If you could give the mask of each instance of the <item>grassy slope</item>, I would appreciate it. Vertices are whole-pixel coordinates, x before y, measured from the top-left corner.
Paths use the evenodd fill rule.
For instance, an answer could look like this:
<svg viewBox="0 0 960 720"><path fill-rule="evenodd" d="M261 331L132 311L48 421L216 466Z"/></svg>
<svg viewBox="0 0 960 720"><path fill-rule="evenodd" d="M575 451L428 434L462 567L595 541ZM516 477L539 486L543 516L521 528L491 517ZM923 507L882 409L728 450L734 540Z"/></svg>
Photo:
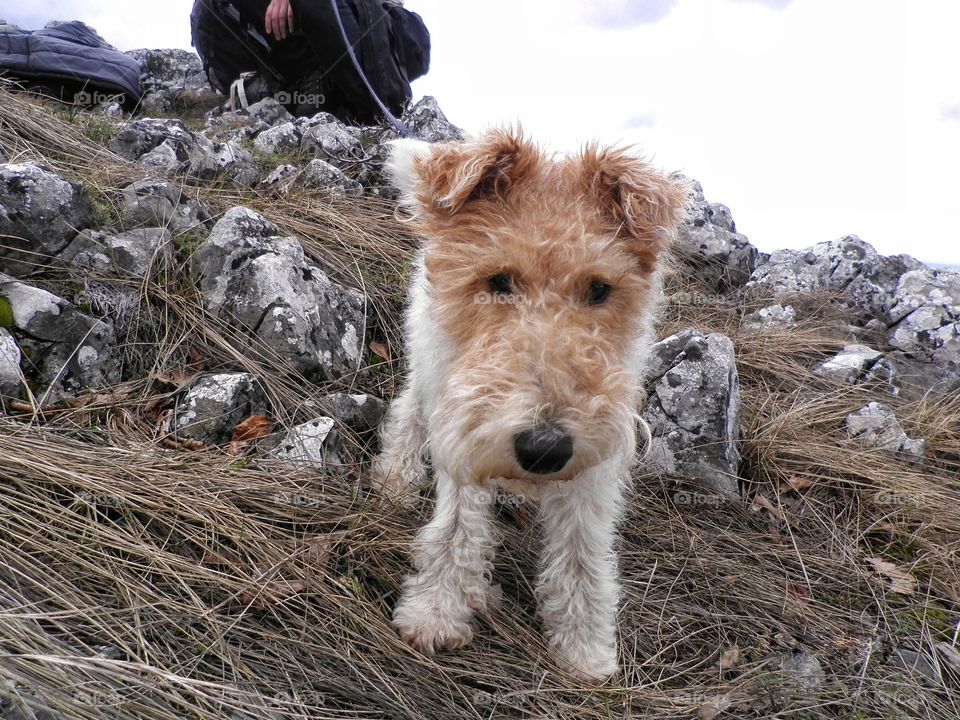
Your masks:
<svg viewBox="0 0 960 720"><path fill-rule="evenodd" d="M533 612L531 570L537 542L530 508L504 508L496 582L503 584L503 605L481 622L469 648L430 660L414 654L397 639L386 621L408 564L406 548L430 501L414 512L381 507L350 481L363 475L369 439L348 437L349 477L325 477L211 449L192 451L162 438L157 426L173 392L197 369L245 368L263 378L284 425L310 417L305 404L332 389L305 383L265 352L240 355L229 348L230 327L205 315L184 269L196 238L180 241L177 261L139 289L141 331L152 343L125 348L134 379L68 407L27 410L0 420L0 678L17 681L69 718L300 717L646 717L655 718L718 717L958 718L957 676L932 685L890 661L894 646L929 651L937 643L957 643L960 590L960 399L907 402L880 395L876 388L833 387L809 373L810 366L842 345L828 298L798 298L799 327L784 334L743 334L737 319L765 301L713 298L680 270L669 279L671 293L696 302L668 305L662 334L691 325L732 335L742 381L746 504L678 503L674 492L695 487L638 475L621 542L623 677L600 688L584 688L550 666ZM396 354L404 269L414 242L382 201L338 202L305 193L269 198L212 183L184 185L218 212L245 203L302 238L308 252L342 281L368 292L375 336ZM93 191L104 221L114 219L119 189L143 171L103 150L111 121L62 114L0 91L0 142L12 160L39 159ZM928 439L926 464L912 466L849 442L843 430L844 416L874 398L892 404L909 434ZM779 659L797 649L815 652L827 673L826 684L805 693L782 679ZM346 384L390 398L395 387L401 359L367 366ZM880 573L869 558L883 558L895 568ZM63 289L62 279L43 278L51 289Z"/></svg>

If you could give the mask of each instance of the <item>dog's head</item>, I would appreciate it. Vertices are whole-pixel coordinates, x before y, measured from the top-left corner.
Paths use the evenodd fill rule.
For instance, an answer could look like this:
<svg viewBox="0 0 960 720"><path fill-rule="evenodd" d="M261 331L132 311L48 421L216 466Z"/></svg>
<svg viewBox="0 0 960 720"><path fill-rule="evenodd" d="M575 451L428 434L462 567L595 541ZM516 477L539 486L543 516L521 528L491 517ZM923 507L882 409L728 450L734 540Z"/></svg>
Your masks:
<svg viewBox="0 0 960 720"><path fill-rule="evenodd" d="M450 344L454 360L440 379L442 400L429 419L433 456L449 472L477 480L500 477L527 480L569 479L612 456L632 457L635 447L639 344L649 328L658 285L658 260L668 245L684 212L686 186L658 173L625 151L587 146L580 153L564 157L549 156L515 130L494 130L474 142L432 145L410 140L395 141L387 170L425 243L425 263L432 319L439 328L438 341Z"/></svg>

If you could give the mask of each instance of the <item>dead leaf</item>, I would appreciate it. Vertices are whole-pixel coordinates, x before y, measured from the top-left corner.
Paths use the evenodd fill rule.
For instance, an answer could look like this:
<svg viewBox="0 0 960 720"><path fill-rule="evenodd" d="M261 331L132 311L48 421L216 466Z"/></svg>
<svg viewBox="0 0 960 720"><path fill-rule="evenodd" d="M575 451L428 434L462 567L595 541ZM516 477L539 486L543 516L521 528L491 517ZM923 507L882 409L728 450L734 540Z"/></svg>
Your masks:
<svg viewBox="0 0 960 720"><path fill-rule="evenodd" d="M173 434L168 434L159 438L158 442L162 445L169 448L179 450L184 449L194 451L206 450L209 446L205 443L201 441L187 438L180 438Z"/></svg>
<svg viewBox="0 0 960 720"><path fill-rule="evenodd" d="M275 423L265 416L259 415L252 415L236 425L230 442L247 442L261 438L271 433Z"/></svg>
<svg viewBox="0 0 960 720"><path fill-rule="evenodd" d="M205 367L205 362L199 350L195 346L191 346L189 350L190 358L190 366L195 370L203 370Z"/></svg>
<svg viewBox="0 0 960 720"><path fill-rule="evenodd" d="M796 476L791 476L784 481L778 488L778 493L782 495L790 492L794 492L798 493L813 486L815 482L809 478L803 478Z"/></svg>
<svg viewBox="0 0 960 720"><path fill-rule="evenodd" d="M740 650L737 644L734 644L722 653L719 660L719 667L721 671L730 669L734 667L738 664L740 657Z"/></svg>
<svg viewBox="0 0 960 720"><path fill-rule="evenodd" d="M728 696L723 695L721 696L716 696L699 707L698 714L699 720L713 720L730 707L731 702Z"/></svg>
<svg viewBox="0 0 960 720"><path fill-rule="evenodd" d="M251 444L256 440L270 434L273 430L275 423L267 417L260 415L252 415L236 425L229 446L228 454L239 455L246 451Z"/></svg>
<svg viewBox="0 0 960 720"><path fill-rule="evenodd" d="M223 556L208 549L205 549L203 557L201 559L200 563L206 565L226 566L230 566L232 563Z"/></svg>
<svg viewBox="0 0 960 720"><path fill-rule="evenodd" d="M151 422L155 423L159 422L162 414L166 411L172 409L173 400L171 395L161 395L150 399L143 407L142 413L145 418Z"/></svg>
<svg viewBox="0 0 960 720"><path fill-rule="evenodd" d="M805 604L810 603L811 596L809 590L805 587L791 583L787 585L789 593Z"/></svg>
<svg viewBox="0 0 960 720"><path fill-rule="evenodd" d="M755 512L763 509L782 522L786 522L786 517L782 511L771 503L766 497L758 494L754 499L750 509Z"/></svg>
<svg viewBox="0 0 960 720"><path fill-rule="evenodd" d="M886 576L890 581L890 591L895 593L907 595L913 595L915 591L916 581L915 577L910 573L893 563L881 558L871 557L865 558L874 568L878 573Z"/></svg>
<svg viewBox="0 0 960 720"><path fill-rule="evenodd" d="M179 366L168 373L157 373L153 378L158 382L172 386L176 389L179 390L192 382L197 377L197 372Z"/></svg>
<svg viewBox="0 0 960 720"><path fill-rule="evenodd" d="M369 344L369 348L375 355L389 362L392 358L390 352L384 344L374 341Z"/></svg>
<svg viewBox="0 0 960 720"><path fill-rule="evenodd" d="M318 535L305 539L304 543L305 549L305 556L309 563L321 569L325 570L333 547L333 539L331 535Z"/></svg>
<svg viewBox="0 0 960 720"><path fill-rule="evenodd" d="M264 610L271 606L276 605L302 592L306 589L305 583L298 581L271 581L262 586L240 593L239 600L244 604L255 609Z"/></svg>

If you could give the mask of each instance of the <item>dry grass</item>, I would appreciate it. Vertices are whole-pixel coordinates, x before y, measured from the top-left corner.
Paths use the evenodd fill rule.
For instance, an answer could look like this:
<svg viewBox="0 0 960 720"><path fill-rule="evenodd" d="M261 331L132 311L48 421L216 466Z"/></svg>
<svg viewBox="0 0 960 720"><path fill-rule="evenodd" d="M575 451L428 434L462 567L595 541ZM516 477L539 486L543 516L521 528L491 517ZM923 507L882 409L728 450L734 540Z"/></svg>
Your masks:
<svg viewBox="0 0 960 720"><path fill-rule="evenodd" d="M743 333L738 319L764 299L737 301L713 296L681 271L671 278L664 333L689 325L730 334L736 344L742 384L746 504L726 504L683 482L638 476L620 544L624 599L620 618L625 674L602 687L583 687L550 665L533 612L531 569L537 541L530 507L501 507L503 547L496 570L504 602L479 624L476 640L466 649L427 660L405 647L387 625L414 529L429 511L429 499L414 513L383 507L358 487L370 450L368 438L348 437L347 450L354 462L345 475L327 476L213 449L171 449L158 429L155 409L202 365L204 369L243 368L261 377L284 425L310 417L306 405L332 388L310 385L263 348L239 354L228 340L236 329L207 315L186 275L186 251L135 289L137 329L126 336L130 381L70 406L25 410L0 419L0 677L24 697L68 718L530 718L696 717L745 718L958 718L958 680L947 648L957 648L960 615L960 398L914 401L883 396L877 387L833 387L809 372L811 365L843 344L829 298L801 298L798 327L787 333ZM236 203L247 203L303 239L308 252L339 280L368 293L375 337L396 352L404 270L413 243L384 202L340 203L308 194L268 197L222 185L185 182L185 189L220 213ZM59 118L33 100L0 92L0 144L13 159L39 159L91 188L101 203L117 202L120 187L141 176L140 168L109 154L83 131L84 116ZM892 404L908 432L928 439L927 458L917 465L852 444L843 431L844 416L874 398ZM824 685L805 691L782 678L780 659L799 649L816 654L828 675ZM391 396L397 374L397 363L376 363L344 381L348 387ZM896 647L927 653L943 674L930 682L892 662ZM887 560L895 570L879 571L870 558ZM51 274L39 279L55 288L60 280Z"/></svg>

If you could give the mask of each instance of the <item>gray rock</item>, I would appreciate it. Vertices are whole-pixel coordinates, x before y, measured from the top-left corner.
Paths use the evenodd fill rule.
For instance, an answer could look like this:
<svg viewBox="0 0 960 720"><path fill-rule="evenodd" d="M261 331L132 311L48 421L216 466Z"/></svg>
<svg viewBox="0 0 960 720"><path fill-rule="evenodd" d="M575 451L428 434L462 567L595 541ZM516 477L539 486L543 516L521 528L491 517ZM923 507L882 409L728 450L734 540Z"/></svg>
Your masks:
<svg viewBox="0 0 960 720"><path fill-rule="evenodd" d="M862 380L868 382L879 384L884 391L895 396L900 394L900 383L898 372L894 363L889 357L884 356L875 361L864 374Z"/></svg>
<svg viewBox="0 0 960 720"><path fill-rule="evenodd" d="M804 652L794 652L788 656L784 656L781 661L781 670L785 683L804 693L812 693L823 686L826 681L826 675L818 659L812 654Z"/></svg>
<svg viewBox="0 0 960 720"><path fill-rule="evenodd" d="M67 720L68 716L64 714L62 710L63 704L62 699L51 696L27 685L4 678L0 680L0 719L5 720ZM71 699L83 701L88 697L80 691L75 690L70 693ZM49 696L50 702L46 702Z"/></svg>
<svg viewBox="0 0 960 720"><path fill-rule="evenodd" d="M121 126L117 134L108 145L109 149L129 160L137 160L161 144L169 144L176 154L177 148L192 149L196 144L196 136L185 127L181 120L142 118Z"/></svg>
<svg viewBox="0 0 960 720"><path fill-rule="evenodd" d="M110 385L119 380L120 374L114 329L110 324L88 316L67 301L39 288L28 285L9 276L0 274L0 318L23 352L21 362L25 374L41 404L54 401L65 395L71 395L83 390Z"/></svg>
<svg viewBox="0 0 960 720"><path fill-rule="evenodd" d="M938 669L930 657L912 650L896 648L890 658L891 664L921 678L932 685L938 686L942 685L942 678Z"/></svg>
<svg viewBox="0 0 960 720"><path fill-rule="evenodd" d="M200 59L194 52L177 49L135 49L126 53L137 61L141 67L140 81L144 93L140 107L141 111L148 113L168 113L182 108L188 103L217 103L221 99L209 84Z"/></svg>
<svg viewBox="0 0 960 720"><path fill-rule="evenodd" d="M5 397L18 399L22 397L21 363L22 355L18 344L12 334L4 327L0 326L0 397ZM0 324L4 319L0 317Z"/></svg>
<svg viewBox="0 0 960 720"><path fill-rule="evenodd" d="M192 274L198 279L207 310L229 322L240 331L235 339L239 349L246 352L266 346L307 378L334 379L355 370L361 362L365 335L364 297L358 292L344 288L331 281L324 272L305 257L297 238L282 235L278 227L250 209L238 207L229 210L217 224L192 258Z"/></svg>
<svg viewBox="0 0 960 720"><path fill-rule="evenodd" d="M792 292L809 292L822 289L839 291L845 289L854 279L866 272L870 275L879 264L879 256L870 245L851 235L837 241L823 242L805 250L784 249L773 252L767 264L757 269L749 284L770 283L777 294Z"/></svg>
<svg viewBox="0 0 960 720"><path fill-rule="evenodd" d="M225 178L243 185L252 185L259 179L260 169L250 154L233 141L215 144L203 135L188 130L180 120L144 118L123 125L116 136L108 145L110 149L125 158L138 161L147 168L165 175L180 172L203 179Z"/></svg>
<svg viewBox="0 0 960 720"><path fill-rule="evenodd" d="M147 179L132 183L123 189L123 199L120 211L124 227L132 228L140 226L161 227L167 228L173 236L201 228L210 220L211 212L207 205L186 196L178 185L162 179Z"/></svg>
<svg viewBox="0 0 960 720"><path fill-rule="evenodd" d="M702 188L698 182L691 181L687 206L689 215L679 228L678 237L679 246L686 249L684 260L698 276L702 278L715 290L722 293L741 287L749 280L757 265L758 251L745 236L736 232L736 227L729 209L721 204L708 204L704 197Z"/></svg>
<svg viewBox="0 0 960 720"><path fill-rule="evenodd" d="M223 176L241 185L252 186L258 182L262 173L262 169L249 152L242 148L237 142L231 141L216 146L212 155L208 156L210 161L204 166L191 167L191 174L201 178L212 178Z"/></svg>
<svg viewBox="0 0 960 720"><path fill-rule="evenodd" d="M245 111L235 111L238 112L245 112L252 120L265 123L272 127L292 122L294 117L287 109L274 98L268 97L249 105Z"/></svg>
<svg viewBox="0 0 960 720"><path fill-rule="evenodd" d="M261 134L281 125L292 124L293 116L279 103L273 97L266 97L259 101L251 104L246 108L240 108L219 113L210 113L203 134L215 142L234 141L251 141L257 139ZM297 145L285 149L295 149L299 147L299 129L297 135Z"/></svg>
<svg viewBox="0 0 960 720"><path fill-rule="evenodd" d="M89 194L79 185L68 181L40 165L33 163L0 165L0 271L16 276L23 276L46 264L49 258L57 254L77 233L91 222L93 209Z"/></svg>
<svg viewBox="0 0 960 720"><path fill-rule="evenodd" d="M90 270L114 275L144 279L155 262L162 263L172 258L172 250L169 232L161 228L142 228L119 233L107 230L86 230L80 233L60 255L57 260L67 265L80 277L85 277Z"/></svg>
<svg viewBox="0 0 960 720"><path fill-rule="evenodd" d="M358 136L333 116L326 113L318 113L306 123L301 123L302 131L301 149L304 151L341 168L361 163L367 158Z"/></svg>
<svg viewBox="0 0 960 720"><path fill-rule="evenodd" d="M796 314L793 306L789 305L774 304L744 316L741 322L741 328L747 331L760 332L769 328L776 327L788 329L796 325Z"/></svg>
<svg viewBox="0 0 960 720"><path fill-rule="evenodd" d="M729 338L720 334L703 335L692 328L659 342L651 348L648 369L643 380L649 391L648 401L642 415L650 427L653 438L646 464L663 473L699 479L707 486L727 496L736 496L738 492L739 447L740 435L739 422L740 394L733 345Z"/></svg>
<svg viewBox="0 0 960 720"><path fill-rule="evenodd" d="M337 393L328 395L323 399L322 403L329 407L333 416L347 427L357 432L365 432L377 429L382 421L386 408L386 403L378 397L368 394L359 394Z"/></svg>
<svg viewBox="0 0 960 720"><path fill-rule="evenodd" d="M296 180L302 174L293 164L283 164L278 166L272 171L259 183L259 187L265 189L271 189L281 192L285 192Z"/></svg>
<svg viewBox="0 0 960 720"><path fill-rule="evenodd" d="M889 406L876 402L871 402L858 411L847 416L846 425L849 436L870 447L922 457L924 453L925 443L924 439L911 439L906 434Z"/></svg>
<svg viewBox="0 0 960 720"><path fill-rule="evenodd" d="M709 223L733 233L737 232L735 223L733 219L731 210L725 205L718 203L710 203L705 213L706 219Z"/></svg>
<svg viewBox="0 0 960 720"><path fill-rule="evenodd" d="M747 284L748 287L764 286L777 297L794 293L807 293L822 291L838 294L848 306L864 314L865 319L876 318L888 323L891 300L900 276L906 271L925 267L920 263L906 255L881 257L873 247L853 234L839 240L820 243L804 250L778 250L770 255L769 261L756 269Z"/></svg>
<svg viewBox="0 0 960 720"><path fill-rule="evenodd" d="M220 444L230 441L236 425L252 415L268 415L268 405L266 397L255 376L248 373L221 373L202 376L194 381L177 400L171 420L171 430L179 436L214 444Z"/></svg>
<svg viewBox="0 0 960 720"><path fill-rule="evenodd" d="M301 182L308 187L322 189L335 196L342 197L351 197L362 196L363 190L360 183L347 177L340 169L321 159L313 159L304 168Z"/></svg>
<svg viewBox="0 0 960 720"><path fill-rule="evenodd" d="M209 117L203 130L202 134L215 143L221 143L231 141L242 143L255 140L260 134L271 129L270 125L263 121L252 118L244 111L239 110L224 113Z"/></svg>
<svg viewBox="0 0 960 720"><path fill-rule="evenodd" d="M840 383L854 384L865 379L870 370L879 360L883 358L883 354L867 346L858 344L848 344L843 347L842 351L813 368L813 373Z"/></svg>
<svg viewBox="0 0 960 720"><path fill-rule="evenodd" d="M411 107L400 118L415 137L430 142L463 141L465 136L462 130L449 122L433 96L425 96ZM396 137L395 133L390 137Z"/></svg>
<svg viewBox="0 0 960 720"><path fill-rule="evenodd" d="M895 350L888 355L897 372L899 385L905 390L908 397L918 397L931 390L939 394L948 394L960 388L960 274L952 270L910 269L900 277L890 301L889 315L888 344Z"/></svg>
<svg viewBox="0 0 960 720"><path fill-rule="evenodd" d="M124 117L124 113L122 105L118 102L114 101L106 101L99 104L97 108L98 113L106 117L118 119Z"/></svg>
<svg viewBox="0 0 960 720"><path fill-rule="evenodd" d="M278 445L268 454L294 464L325 467L329 469L344 464L339 454L340 442L338 434L334 428L335 423L333 419L328 417L319 417L291 428L281 439Z"/></svg>
<svg viewBox="0 0 960 720"><path fill-rule="evenodd" d="M271 154L278 154L296 151L301 147L302 136L296 125L291 122L286 122L265 130L258 135L254 141L254 148L259 152Z"/></svg>
<svg viewBox="0 0 960 720"><path fill-rule="evenodd" d="M164 142L140 156L139 161L147 170L155 174L169 176L185 169L190 165L179 156L176 146L166 142Z"/></svg>

